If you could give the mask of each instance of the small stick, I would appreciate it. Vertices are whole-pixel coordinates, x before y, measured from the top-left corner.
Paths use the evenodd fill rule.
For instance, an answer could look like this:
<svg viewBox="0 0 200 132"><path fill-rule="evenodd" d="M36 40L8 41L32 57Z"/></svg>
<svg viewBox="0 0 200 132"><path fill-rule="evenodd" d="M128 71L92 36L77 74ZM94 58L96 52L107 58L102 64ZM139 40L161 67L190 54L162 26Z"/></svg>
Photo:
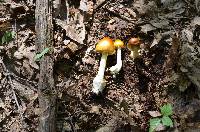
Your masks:
<svg viewBox="0 0 200 132"><path fill-rule="evenodd" d="M16 94L14 90L15 86L14 86L12 81L11 78L10 74L5 65L3 61L3 59L4 58L0 57L0 64L2 65L4 72L6 72L7 77L8 75L8 80L11 86L12 91L14 98L16 104L18 108L19 116L20 116L22 120L20 120L22 129L24 129L24 124L23 120L24 120L22 113L20 112L21 108L17 99L17 98Z"/></svg>
<svg viewBox="0 0 200 132"><path fill-rule="evenodd" d="M13 94L16 104L18 108L18 110L20 110L20 106L15 93L14 88L15 87L12 82L11 79L11 77L8 70L7 69L3 61L2 56L0 59L0 64L2 65L3 69L6 73L8 77L9 82L10 82Z"/></svg>
<svg viewBox="0 0 200 132"><path fill-rule="evenodd" d="M97 12L97 9L107 4L107 2L108 2L110 1L102 0L98 2L96 6L94 6L94 13Z"/></svg>
<svg viewBox="0 0 200 132"><path fill-rule="evenodd" d="M17 30L16 19L15 20L14 31L16 34L16 39L14 39L14 42L17 46L18 49L18 34ZM15 40L16 40L16 41L15 42Z"/></svg>

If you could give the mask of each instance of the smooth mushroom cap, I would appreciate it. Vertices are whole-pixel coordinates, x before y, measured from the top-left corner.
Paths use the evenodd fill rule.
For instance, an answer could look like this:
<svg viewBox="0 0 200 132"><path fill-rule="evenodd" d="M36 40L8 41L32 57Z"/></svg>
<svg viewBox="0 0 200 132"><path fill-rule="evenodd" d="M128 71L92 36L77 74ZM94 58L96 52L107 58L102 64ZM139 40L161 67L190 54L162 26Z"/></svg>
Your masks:
<svg viewBox="0 0 200 132"><path fill-rule="evenodd" d="M111 39L108 37L104 37L104 38L100 40L96 46L96 51L102 53L106 53L110 55L110 54L114 54L115 50L115 47L113 42L112 39Z"/></svg>
<svg viewBox="0 0 200 132"><path fill-rule="evenodd" d="M137 46L141 45L140 44L140 39L138 38L132 38L128 41L128 45L127 45L129 49L132 49L132 47Z"/></svg>
<svg viewBox="0 0 200 132"><path fill-rule="evenodd" d="M123 41L122 41L118 39L116 39L114 43L114 45L117 49L118 47L123 48L124 46L124 45Z"/></svg>

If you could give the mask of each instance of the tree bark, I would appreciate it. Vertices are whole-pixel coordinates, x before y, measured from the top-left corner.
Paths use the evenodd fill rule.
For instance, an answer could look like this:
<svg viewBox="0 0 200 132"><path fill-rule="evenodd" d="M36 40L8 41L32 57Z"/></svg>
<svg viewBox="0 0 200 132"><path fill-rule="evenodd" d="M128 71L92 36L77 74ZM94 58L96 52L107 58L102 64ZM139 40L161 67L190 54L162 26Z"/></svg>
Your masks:
<svg viewBox="0 0 200 132"><path fill-rule="evenodd" d="M55 126L55 116L56 96L53 74L53 57L52 50L51 50L53 46L53 34L52 13L52 0L36 0L36 4L35 17L36 24L35 28L36 32L36 51L40 52L44 50L46 47L50 48L50 52L47 53L49 54L45 54L43 58L40 61L40 71L38 89L39 107L40 105L41 114L39 120L39 132L54 132L56 131Z"/></svg>

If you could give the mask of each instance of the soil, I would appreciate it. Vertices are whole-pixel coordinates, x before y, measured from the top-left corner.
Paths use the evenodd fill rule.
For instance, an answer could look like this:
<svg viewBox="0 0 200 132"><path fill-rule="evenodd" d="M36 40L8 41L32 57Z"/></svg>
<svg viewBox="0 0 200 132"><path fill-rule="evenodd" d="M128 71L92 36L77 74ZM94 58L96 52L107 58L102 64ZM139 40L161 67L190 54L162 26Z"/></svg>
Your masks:
<svg viewBox="0 0 200 132"><path fill-rule="evenodd" d="M196 3L192 0L184 1L170 1L168 4L165 0L161 2L156 1L136 0L122 0L98 1L88 1L89 9L85 14L81 12L79 1L68 2L69 21L68 25L75 28L76 34L70 36L57 19L65 20L62 15L55 17L54 22L54 52L55 56L54 69L55 86L57 90L57 108L56 113L57 125L57 131L61 132L76 131L125 131L129 132L134 131L148 131L149 125L149 120L153 117L148 113L151 111L160 111L160 107L167 103L173 104L173 115L172 117L174 124L173 128L165 128L164 131L199 131L200 127L200 102L196 85L192 83L182 93L176 83L169 81L174 72L178 72L180 67L179 62L180 52L180 44L183 40L180 32L189 26L192 19L198 15ZM12 25L17 25L17 37L12 41L4 45L0 45L0 56L3 60L0 64L0 96L0 131L37 131L39 111L37 88L39 69L39 62L34 62L33 58L36 53L35 48L34 16L35 2L18 1L3 3L0 8L1 20L0 31L0 39L6 30L10 30ZM95 46L99 40L108 35L112 39L120 39L126 44L131 37L138 37L141 41L141 56L134 60L129 56L130 50L126 47L122 49L122 57L123 65L121 70L115 77L109 73L108 68L116 64L116 54L108 56L105 74L106 86L104 91L99 95L92 94L92 82L98 71L101 54L95 51ZM22 11L17 14L9 10L12 4L19 4L19 8L15 9ZM73 23L77 13L80 17L77 23ZM16 97L19 103L19 107L16 102ZM82 15L85 19L81 22ZM175 7L176 4L183 7ZM77 38L85 38L79 40ZM65 44L64 40L68 41Z"/></svg>

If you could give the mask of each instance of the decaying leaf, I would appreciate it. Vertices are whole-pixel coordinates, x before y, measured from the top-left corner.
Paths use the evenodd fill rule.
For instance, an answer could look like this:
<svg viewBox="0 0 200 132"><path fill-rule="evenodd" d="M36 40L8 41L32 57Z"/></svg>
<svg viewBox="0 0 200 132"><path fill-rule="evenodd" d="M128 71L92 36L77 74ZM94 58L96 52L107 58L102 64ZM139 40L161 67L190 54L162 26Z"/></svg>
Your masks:
<svg viewBox="0 0 200 132"><path fill-rule="evenodd" d="M0 31L5 31L9 29L10 27L11 29L11 23L5 19L4 18L0 18Z"/></svg>
<svg viewBox="0 0 200 132"><path fill-rule="evenodd" d="M85 0L81 0L80 3L79 9L81 9L83 11L87 12L88 10L87 2L89 1Z"/></svg>
<svg viewBox="0 0 200 132"><path fill-rule="evenodd" d="M157 132L162 131L166 130L166 128L163 124L159 124L155 129L155 131L159 131Z"/></svg>
<svg viewBox="0 0 200 132"><path fill-rule="evenodd" d="M147 25L139 26L141 27L141 31L147 34L147 32L155 30L156 28L150 24L145 24Z"/></svg>
<svg viewBox="0 0 200 132"><path fill-rule="evenodd" d="M85 39L85 34L86 30L85 32L85 27L83 23L83 17L81 14L79 19L78 17L79 24L77 25L81 26L78 28L81 29L80 31L75 29L78 27L74 24L76 23L72 24L72 23L68 25L66 22L58 19L56 19L56 23L64 29L65 29L66 33L66 37L67 36L77 42L81 44L83 44L83 40ZM77 32L78 31L80 32Z"/></svg>
<svg viewBox="0 0 200 132"><path fill-rule="evenodd" d="M187 29L185 29L181 32L185 35L183 36L186 37L189 43L192 43L193 41L193 32Z"/></svg>
<svg viewBox="0 0 200 132"><path fill-rule="evenodd" d="M200 25L200 17L196 16L196 18L195 16L191 23L191 27L192 26Z"/></svg>
<svg viewBox="0 0 200 132"><path fill-rule="evenodd" d="M164 7L168 7L175 4L178 0L161 0L161 4L162 3Z"/></svg>
<svg viewBox="0 0 200 132"><path fill-rule="evenodd" d="M14 57L19 60L25 58L29 60L29 64L34 68L37 69L39 69L39 67L36 63L34 59L35 55L35 46L25 47L25 44L23 44L19 47L18 52L17 50L14 54Z"/></svg>
<svg viewBox="0 0 200 132"><path fill-rule="evenodd" d="M149 114L153 117L157 117L161 116L161 113L158 111L149 111Z"/></svg>
<svg viewBox="0 0 200 132"><path fill-rule="evenodd" d="M167 19L162 19L164 20L154 20L150 21L150 24L153 26L157 28L164 29L169 29L170 28L169 23Z"/></svg>

